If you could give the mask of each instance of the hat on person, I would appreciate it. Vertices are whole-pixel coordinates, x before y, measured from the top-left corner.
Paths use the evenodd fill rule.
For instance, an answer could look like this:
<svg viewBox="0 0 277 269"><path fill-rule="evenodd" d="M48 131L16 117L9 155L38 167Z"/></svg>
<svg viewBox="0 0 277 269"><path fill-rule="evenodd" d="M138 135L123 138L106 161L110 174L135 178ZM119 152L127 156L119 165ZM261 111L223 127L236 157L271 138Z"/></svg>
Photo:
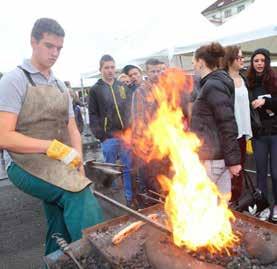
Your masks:
<svg viewBox="0 0 277 269"><path fill-rule="evenodd" d="M257 54L261 54L265 56L265 58L268 60L269 64L271 60L270 58L270 54L269 50L268 50L264 48L258 48L260 49L256 49L253 53L251 57L251 62L253 59Z"/></svg>
<svg viewBox="0 0 277 269"><path fill-rule="evenodd" d="M132 69L136 68L137 69L141 72L142 72L141 68L139 66L135 65L128 64L130 65L126 65L122 70L121 73L123 73L127 75L128 75L128 72Z"/></svg>

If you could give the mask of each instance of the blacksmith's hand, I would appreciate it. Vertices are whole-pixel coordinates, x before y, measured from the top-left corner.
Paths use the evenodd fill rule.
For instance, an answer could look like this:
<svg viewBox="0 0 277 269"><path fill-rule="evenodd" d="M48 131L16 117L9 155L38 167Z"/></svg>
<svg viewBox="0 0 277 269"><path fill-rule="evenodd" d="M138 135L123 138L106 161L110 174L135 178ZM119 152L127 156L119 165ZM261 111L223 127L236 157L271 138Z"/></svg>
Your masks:
<svg viewBox="0 0 277 269"><path fill-rule="evenodd" d="M240 173L242 168L240 164L236 165L228 167L229 169L229 170L233 176L239 176Z"/></svg>
<svg viewBox="0 0 277 269"><path fill-rule="evenodd" d="M74 149L62 143L57 140L53 140L50 145L46 152L47 156L53 159L59 160L68 165L74 168L80 167L81 163L81 159L79 153Z"/></svg>

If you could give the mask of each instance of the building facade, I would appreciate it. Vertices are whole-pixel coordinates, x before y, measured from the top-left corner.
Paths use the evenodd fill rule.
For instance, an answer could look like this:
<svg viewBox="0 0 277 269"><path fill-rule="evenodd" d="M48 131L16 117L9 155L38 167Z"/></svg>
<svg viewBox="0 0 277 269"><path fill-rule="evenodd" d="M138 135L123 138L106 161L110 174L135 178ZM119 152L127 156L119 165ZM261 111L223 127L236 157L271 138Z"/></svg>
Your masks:
<svg viewBox="0 0 277 269"><path fill-rule="evenodd" d="M217 25L221 25L222 24L232 17L232 16L237 14L246 8L254 2L256 0L218 0L215 2L203 11L202 12L202 13L208 20Z"/></svg>

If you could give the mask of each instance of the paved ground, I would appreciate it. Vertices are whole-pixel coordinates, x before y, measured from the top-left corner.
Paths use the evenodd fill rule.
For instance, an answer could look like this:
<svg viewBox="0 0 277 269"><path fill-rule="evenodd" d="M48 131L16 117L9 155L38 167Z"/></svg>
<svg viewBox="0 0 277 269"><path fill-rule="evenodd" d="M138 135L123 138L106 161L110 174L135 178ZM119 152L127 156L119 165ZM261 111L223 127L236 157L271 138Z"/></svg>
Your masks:
<svg viewBox="0 0 277 269"><path fill-rule="evenodd" d="M35 199L23 193L10 184L6 181L1 181L0 194L0 269L25 269L38 268L42 263L41 257L43 254L44 248L43 244L45 235L45 222L43 214L42 203L37 199Z"/></svg>

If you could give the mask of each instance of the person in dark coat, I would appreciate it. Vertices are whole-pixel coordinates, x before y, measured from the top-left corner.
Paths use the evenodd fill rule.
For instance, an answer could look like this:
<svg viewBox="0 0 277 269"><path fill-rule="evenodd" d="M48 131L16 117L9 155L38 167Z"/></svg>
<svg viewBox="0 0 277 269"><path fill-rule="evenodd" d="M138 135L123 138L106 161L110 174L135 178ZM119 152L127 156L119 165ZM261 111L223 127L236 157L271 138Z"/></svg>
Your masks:
<svg viewBox="0 0 277 269"><path fill-rule="evenodd" d="M127 205L131 206L133 197L132 186L132 180L130 172L131 168L131 157L130 150L126 148L119 137L122 132L129 126L130 119L131 99L131 94L129 89L125 87L122 83L115 78L115 60L109 55L103 55L100 61L100 71L102 76L92 88L89 93L89 113L90 125L92 132L95 136L95 137L101 141L105 162L111 163L115 163L118 158L118 156L124 166L123 175L124 191Z"/></svg>
<svg viewBox="0 0 277 269"><path fill-rule="evenodd" d="M270 163L270 170L272 182L272 188L274 203L272 215L272 220L277 221L277 141L277 77L270 65L271 60L270 57L270 52L266 49L262 48L256 50L251 57L251 62L247 76L249 83L249 88L252 96L251 101L252 107L259 112L258 113L261 125L253 128L253 147L256 164L258 188L265 194L268 194L267 182L268 162ZM270 212L267 210L265 218L269 217Z"/></svg>
<svg viewBox="0 0 277 269"><path fill-rule="evenodd" d="M219 69L220 61L224 55L224 48L218 43L211 43L196 50L193 61L194 69L201 76L200 87L200 91L192 107L191 124L191 131L195 132L202 141L202 145L199 151L199 156L206 168L208 175L213 182L215 182L223 196L228 200L231 198L231 175L238 176L241 170L240 159L240 150L237 141L238 132L234 114L233 96L234 94L234 83L226 71Z"/></svg>

